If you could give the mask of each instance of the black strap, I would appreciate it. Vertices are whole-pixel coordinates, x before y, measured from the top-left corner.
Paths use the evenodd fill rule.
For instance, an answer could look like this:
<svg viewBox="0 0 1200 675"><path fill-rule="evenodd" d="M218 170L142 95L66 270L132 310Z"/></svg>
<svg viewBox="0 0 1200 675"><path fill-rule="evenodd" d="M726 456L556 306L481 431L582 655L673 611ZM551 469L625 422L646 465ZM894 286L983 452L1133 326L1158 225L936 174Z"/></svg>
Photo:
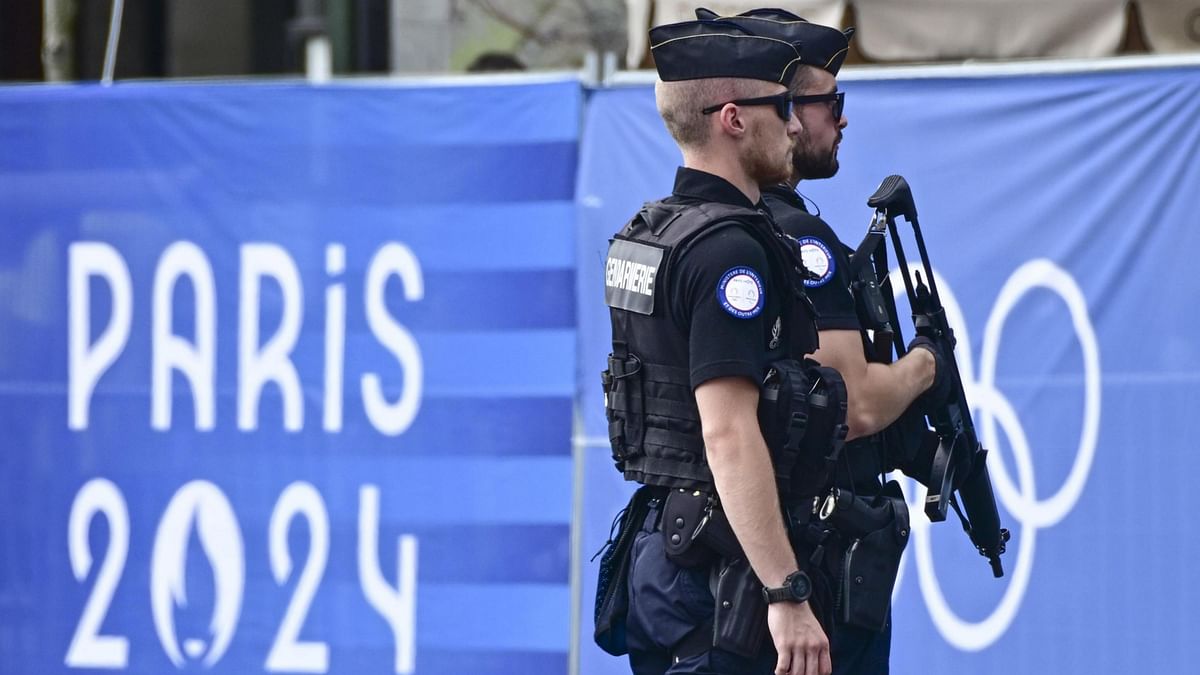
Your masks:
<svg viewBox="0 0 1200 675"><path fill-rule="evenodd" d="M880 248L886 253L885 238L886 232L871 229L849 257L849 267L848 271L850 279L857 279L861 271L873 255L877 255Z"/></svg>
<svg viewBox="0 0 1200 675"><path fill-rule="evenodd" d="M651 363L643 363L642 366L645 378L650 381L673 384L690 388L690 372L687 368Z"/></svg>
<svg viewBox="0 0 1200 675"><path fill-rule="evenodd" d="M655 427L645 428L643 437L646 444L678 449L697 457L704 459L705 446L701 439L685 434Z"/></svg>
<svg viewBox="0 0 1200 675"><path fill-rule="evenodd" d="M623 340L613 340L612 345L613 343L612 355L621 360L627 359L629 354L627 343Z"/></svg>
<svg viewBox="0 0 1200 675"><path fill-rule="evenodd" d="M700 419L694 405L684 402L646 396L639 399L645 414L699 423ZM624 393L617 392L610 395L610 407L619 410L634 410L636 398Z"/></svg>
<svg viewBox="0 0 1200 675"><path fill-rule="evenodd" d="M712 477L707 464L690 464L678 461L647 456L643 454L630 460L626 467L626 479L657 485L693 486L695 488L706 488L712 485Z"/></svg>
<svg viewBox="0 0 1200 675"><path fill-rule="evenodd" d="M887 245L879 247L877 254L872 258L874 265L880 293L883 298L892 325L893 331L891 338L895 352L896 360L905 355L905 346L899 328L899 315L897 310L889 273L890 267L887 254ZM887 336L881 331L877 338L877 350L882 351L886 344L883 340Z"/></svg>

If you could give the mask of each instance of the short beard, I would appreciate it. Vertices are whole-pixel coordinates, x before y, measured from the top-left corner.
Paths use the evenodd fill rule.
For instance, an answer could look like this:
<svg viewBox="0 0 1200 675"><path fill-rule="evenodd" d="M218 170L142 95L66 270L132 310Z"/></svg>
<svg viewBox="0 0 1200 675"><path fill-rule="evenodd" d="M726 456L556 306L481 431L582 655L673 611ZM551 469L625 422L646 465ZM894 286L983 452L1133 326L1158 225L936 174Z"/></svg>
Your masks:
<svg viewBox="0 0 1200 675"><path fill-rule="evenodd" d="M788 160L793 154L794 147L786 152L770 153L771 146L761 131L761 127L756 127L753 133L752 141L744 151L743 158L743 165L750 179L759 185L769 185L788 181L792 169Z"/></svg>
<svg viewBox="0 0 1200 675"><path fill-rule="evenodd" d="M820 152L814 147L807 132L801 132L795 143L792 154L792 176L794 180L822 179L829 178L835 175L839 168L839 164L836 153L836 143L826 152Z"/></svg>

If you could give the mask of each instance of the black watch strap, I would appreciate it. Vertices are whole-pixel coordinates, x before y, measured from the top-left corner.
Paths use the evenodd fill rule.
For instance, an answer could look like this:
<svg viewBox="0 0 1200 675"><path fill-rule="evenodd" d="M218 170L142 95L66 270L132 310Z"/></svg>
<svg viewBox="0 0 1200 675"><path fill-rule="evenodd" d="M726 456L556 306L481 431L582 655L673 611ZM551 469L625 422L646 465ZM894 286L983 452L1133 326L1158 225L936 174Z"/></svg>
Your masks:
<svg viewBox="0 0 1200 675"><path fill-rule="evenodd" d="M786 576L783 586L772 588L763 587L763 595L767 604L782 602L805 602L811 597L812 589L811 580L805 572L798 570Z"/></svg>

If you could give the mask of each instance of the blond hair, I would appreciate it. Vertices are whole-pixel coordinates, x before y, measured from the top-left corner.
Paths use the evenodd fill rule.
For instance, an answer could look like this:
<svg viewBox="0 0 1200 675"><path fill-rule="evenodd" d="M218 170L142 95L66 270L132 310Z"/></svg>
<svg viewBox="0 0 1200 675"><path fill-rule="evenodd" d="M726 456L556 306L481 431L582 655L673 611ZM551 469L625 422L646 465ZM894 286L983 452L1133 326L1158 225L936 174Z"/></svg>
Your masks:
<svg viewBox="0 0 1200 675"><path fill-rule="evenodd" d="M739 78L708 78L670 82L658 81L655 86L656 106L670 134L680 147L686 149L701 147L709 142L712 117L701 112L704 108L737 99L768 95L774 91L777 85L764 81Z"/></svg>

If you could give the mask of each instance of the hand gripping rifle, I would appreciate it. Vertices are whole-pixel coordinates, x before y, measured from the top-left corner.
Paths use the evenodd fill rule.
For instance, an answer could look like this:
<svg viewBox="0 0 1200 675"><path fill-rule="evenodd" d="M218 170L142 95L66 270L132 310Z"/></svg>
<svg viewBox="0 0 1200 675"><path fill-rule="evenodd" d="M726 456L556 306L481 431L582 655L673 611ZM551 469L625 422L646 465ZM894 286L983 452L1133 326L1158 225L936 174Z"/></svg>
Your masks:
<svg viewBox="0 0 1200 675"><path fill-rule="evenodd" d="M925 413L938 439L927 480L926 515L933 522L945 521L948 505L953 507L969 537L980 553L988 559L995 577L1004 575L1000 559L1010 535L1008 530L1000 527L999 516L986 463L987 452L978 439L954 356L955 338L940 300L909 185L901 175L886 177L867 204L876 210L868 234L853 256L852 268L860 267L868 257L874 261L875 282L881 292L875 292L874 313L887 315L880 338L891 340L898 356L904 356L905 348L898 326L897 312L888 280L884 231L889 231L911 308L916 333L936 343L947 371L943 376L951 378L952 394L947 402ZM896 222L896 216L903 216L912 227L921 258L924 275L909 270ZM875 348L889 348L887 344L877 344Z"/></svg>

